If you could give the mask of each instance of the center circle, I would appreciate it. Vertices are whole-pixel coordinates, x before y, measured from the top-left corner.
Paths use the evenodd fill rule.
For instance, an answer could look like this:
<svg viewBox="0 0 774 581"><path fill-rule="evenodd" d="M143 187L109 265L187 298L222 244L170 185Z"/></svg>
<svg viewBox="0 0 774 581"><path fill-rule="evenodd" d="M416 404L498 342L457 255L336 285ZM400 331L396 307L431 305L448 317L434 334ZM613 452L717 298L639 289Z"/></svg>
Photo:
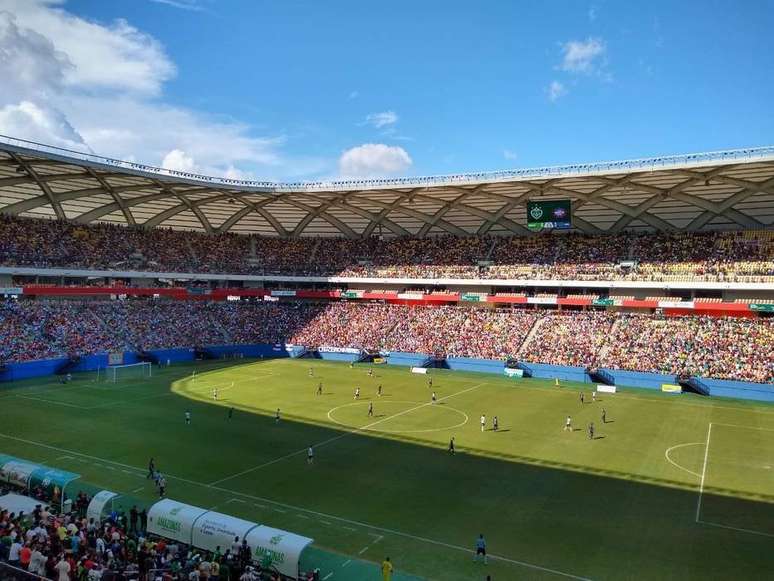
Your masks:
<svg viewBox="0 0 774 581"><path fill-rule="evenodd" d="M332 408L327 414L329 420L339 425L355 430L399 434L436 432L459 428L469 421L468 415L462 411L444 404L424 404L414 401L384 401L380 400L375 406L381 408L388 406L400 404L415 404L415 409L410 408L397 411L393 414L386 414L382 417L372 417L370 422L360 426L335 419L336 411L341 415L348 415L347 420L355 418L355 414L348 409L346 413L339 411L348 408L366 407L371 401L360 401L346 404ZM448 411L462 418L457 424L432 428L416 429L383 429L382 425L401 417L425 412L426 410ZM359 411L356 418L361 418ZM435 415L437 411L432 411Z"/></svg>

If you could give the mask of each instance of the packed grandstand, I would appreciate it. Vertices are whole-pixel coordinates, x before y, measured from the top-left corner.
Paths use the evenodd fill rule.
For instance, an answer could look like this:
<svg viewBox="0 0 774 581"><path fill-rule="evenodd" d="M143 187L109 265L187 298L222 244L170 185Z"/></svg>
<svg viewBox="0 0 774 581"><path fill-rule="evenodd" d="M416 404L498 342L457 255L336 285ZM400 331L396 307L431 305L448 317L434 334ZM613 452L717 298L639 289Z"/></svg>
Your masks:
<svg viewBox="0 0 774 581"><path fill-rule="evenodd" d="M773 381L774 229L772 152L761 150L494 174L288 185L217 180L70 152L5 137L0 152L0 286L10 298L0 303L0 363L9 363L111 352L214 345L267 343L404 352L593 368L619 369L766 383ZM523 226L525 201L559 195L568 196L575 212L574 231L532 233ZM249 215L270 225L277 235L243 224ZM310 227L322 221L334 229L315 236ZM172 287L184 294L162 294ZM350 221L339 210L353 213Z"/></svg>

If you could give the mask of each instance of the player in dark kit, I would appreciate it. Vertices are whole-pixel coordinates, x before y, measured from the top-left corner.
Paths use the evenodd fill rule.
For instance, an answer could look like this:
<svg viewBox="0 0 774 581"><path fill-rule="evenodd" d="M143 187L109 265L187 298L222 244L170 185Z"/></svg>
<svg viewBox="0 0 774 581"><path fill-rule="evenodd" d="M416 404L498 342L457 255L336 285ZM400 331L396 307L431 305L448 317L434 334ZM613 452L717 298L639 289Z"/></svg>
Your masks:
<svg viewBox="0 0 774 581"><path fill-rule="evenodd" d="M588 427L588 438L592 440L594 439L594 426L593 422L591 422Z"/></svg>
<svg viewBox="0 0 774 581"><path fill-rule="evenodd" d="M382 396L382 386L383 385L379 384L377 390L377 396L380 397Z"/></svg>
<svg viewBox="0 0 774 581"><path fill-rule="evenodd" d="M579 395L579 398L580 404L584 404L584 393L581 391Z"/></svg>
<svg viewBox="0 0 774 581"><path fill-rule="evenodd" d="M154 459L155 458L151 457L148 464L148 474L146 478L147 479L149 479L154 478L155 472L155 464Z"/></svg>
<svg viewBox="0 0 774 581"><path fill-rule="evenodd" d="M455 454L455 441L454 437L451 437L448 448L449 453L453 455Z"/></svg>
<svg viewBox="0 0 774 581"><path fill-rule="evenodd" d="M374 413L373 412L373 403L371 402L369 402L368 416L371 417L373 417Z"/></svg>
<svg viewBox="0 0 774 581"><path fill-rule="evenodd" d="M601 414L601 419L604 425L606 422L606 411L603 407L602 409Z"/></svg>
<svg viewBox="0 0 774 581"><path fill-rule="evenodd" d="M322 382L319 382L316 394L318 395L322 395L323 391L323 387Z"/></svg>

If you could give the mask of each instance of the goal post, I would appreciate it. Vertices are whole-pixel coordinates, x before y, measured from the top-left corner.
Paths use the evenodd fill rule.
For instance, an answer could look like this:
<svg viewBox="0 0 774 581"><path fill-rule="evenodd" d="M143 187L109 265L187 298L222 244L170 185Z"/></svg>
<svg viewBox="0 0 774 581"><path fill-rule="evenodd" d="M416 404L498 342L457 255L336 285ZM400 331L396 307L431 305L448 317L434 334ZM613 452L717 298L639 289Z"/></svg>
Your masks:
<svg viewBox="0 0 774 581"><path fill-rule="evenodd" d="M129 379L146 379L152 377L152 364L149 362L141 362L137 363L111 366L106 369L106 380L113 383Z"/></svg>

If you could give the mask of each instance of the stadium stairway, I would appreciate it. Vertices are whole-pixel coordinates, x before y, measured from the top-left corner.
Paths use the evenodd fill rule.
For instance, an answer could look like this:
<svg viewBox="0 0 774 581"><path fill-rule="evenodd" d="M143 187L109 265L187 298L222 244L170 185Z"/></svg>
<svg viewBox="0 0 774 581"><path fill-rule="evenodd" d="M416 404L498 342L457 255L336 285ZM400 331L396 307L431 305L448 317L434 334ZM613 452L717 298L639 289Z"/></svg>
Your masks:
<svg viewBox="0 0 774 581"><path fill-rule="evenodd" d="M704 383L698 378L694 377L691 377L686 380L678 380L679 385L683 387L684 391L687 391L695 393L706 396L710 396L711 395L709 386Z"/></svg>
<svg viewBox="0 0 774 581"><path fill-rule="evenodd" d="M535 320L528 334L526 335L519 348L518 354L520 354L531 341L538 332L541 326L545 320L543 317L540 317Z"/></svg>
<svg viewBox="0 0 774 581"><path fill-rule="evenodd" d="M152 353L144 350L137 351L137 357L138 361L143 362L147 362L156 365L159 363L158 357Z"/></svg>
<svg viewBox="0 0 774 581"><path fill-rule="evenodd" d="M70 356L67 360L57 367L55 374L58 375L64 375L71 372L81 364L82 358L79 356Z"/></svg>
<svg viewBox="0 0 774 581"><path fill-rule="evenodd" d="M615 385L615 379L613 375L606 371L602 369L596 369L594 370L590 370L588 373L590 380L594 383L606 385Z"/></svg>

